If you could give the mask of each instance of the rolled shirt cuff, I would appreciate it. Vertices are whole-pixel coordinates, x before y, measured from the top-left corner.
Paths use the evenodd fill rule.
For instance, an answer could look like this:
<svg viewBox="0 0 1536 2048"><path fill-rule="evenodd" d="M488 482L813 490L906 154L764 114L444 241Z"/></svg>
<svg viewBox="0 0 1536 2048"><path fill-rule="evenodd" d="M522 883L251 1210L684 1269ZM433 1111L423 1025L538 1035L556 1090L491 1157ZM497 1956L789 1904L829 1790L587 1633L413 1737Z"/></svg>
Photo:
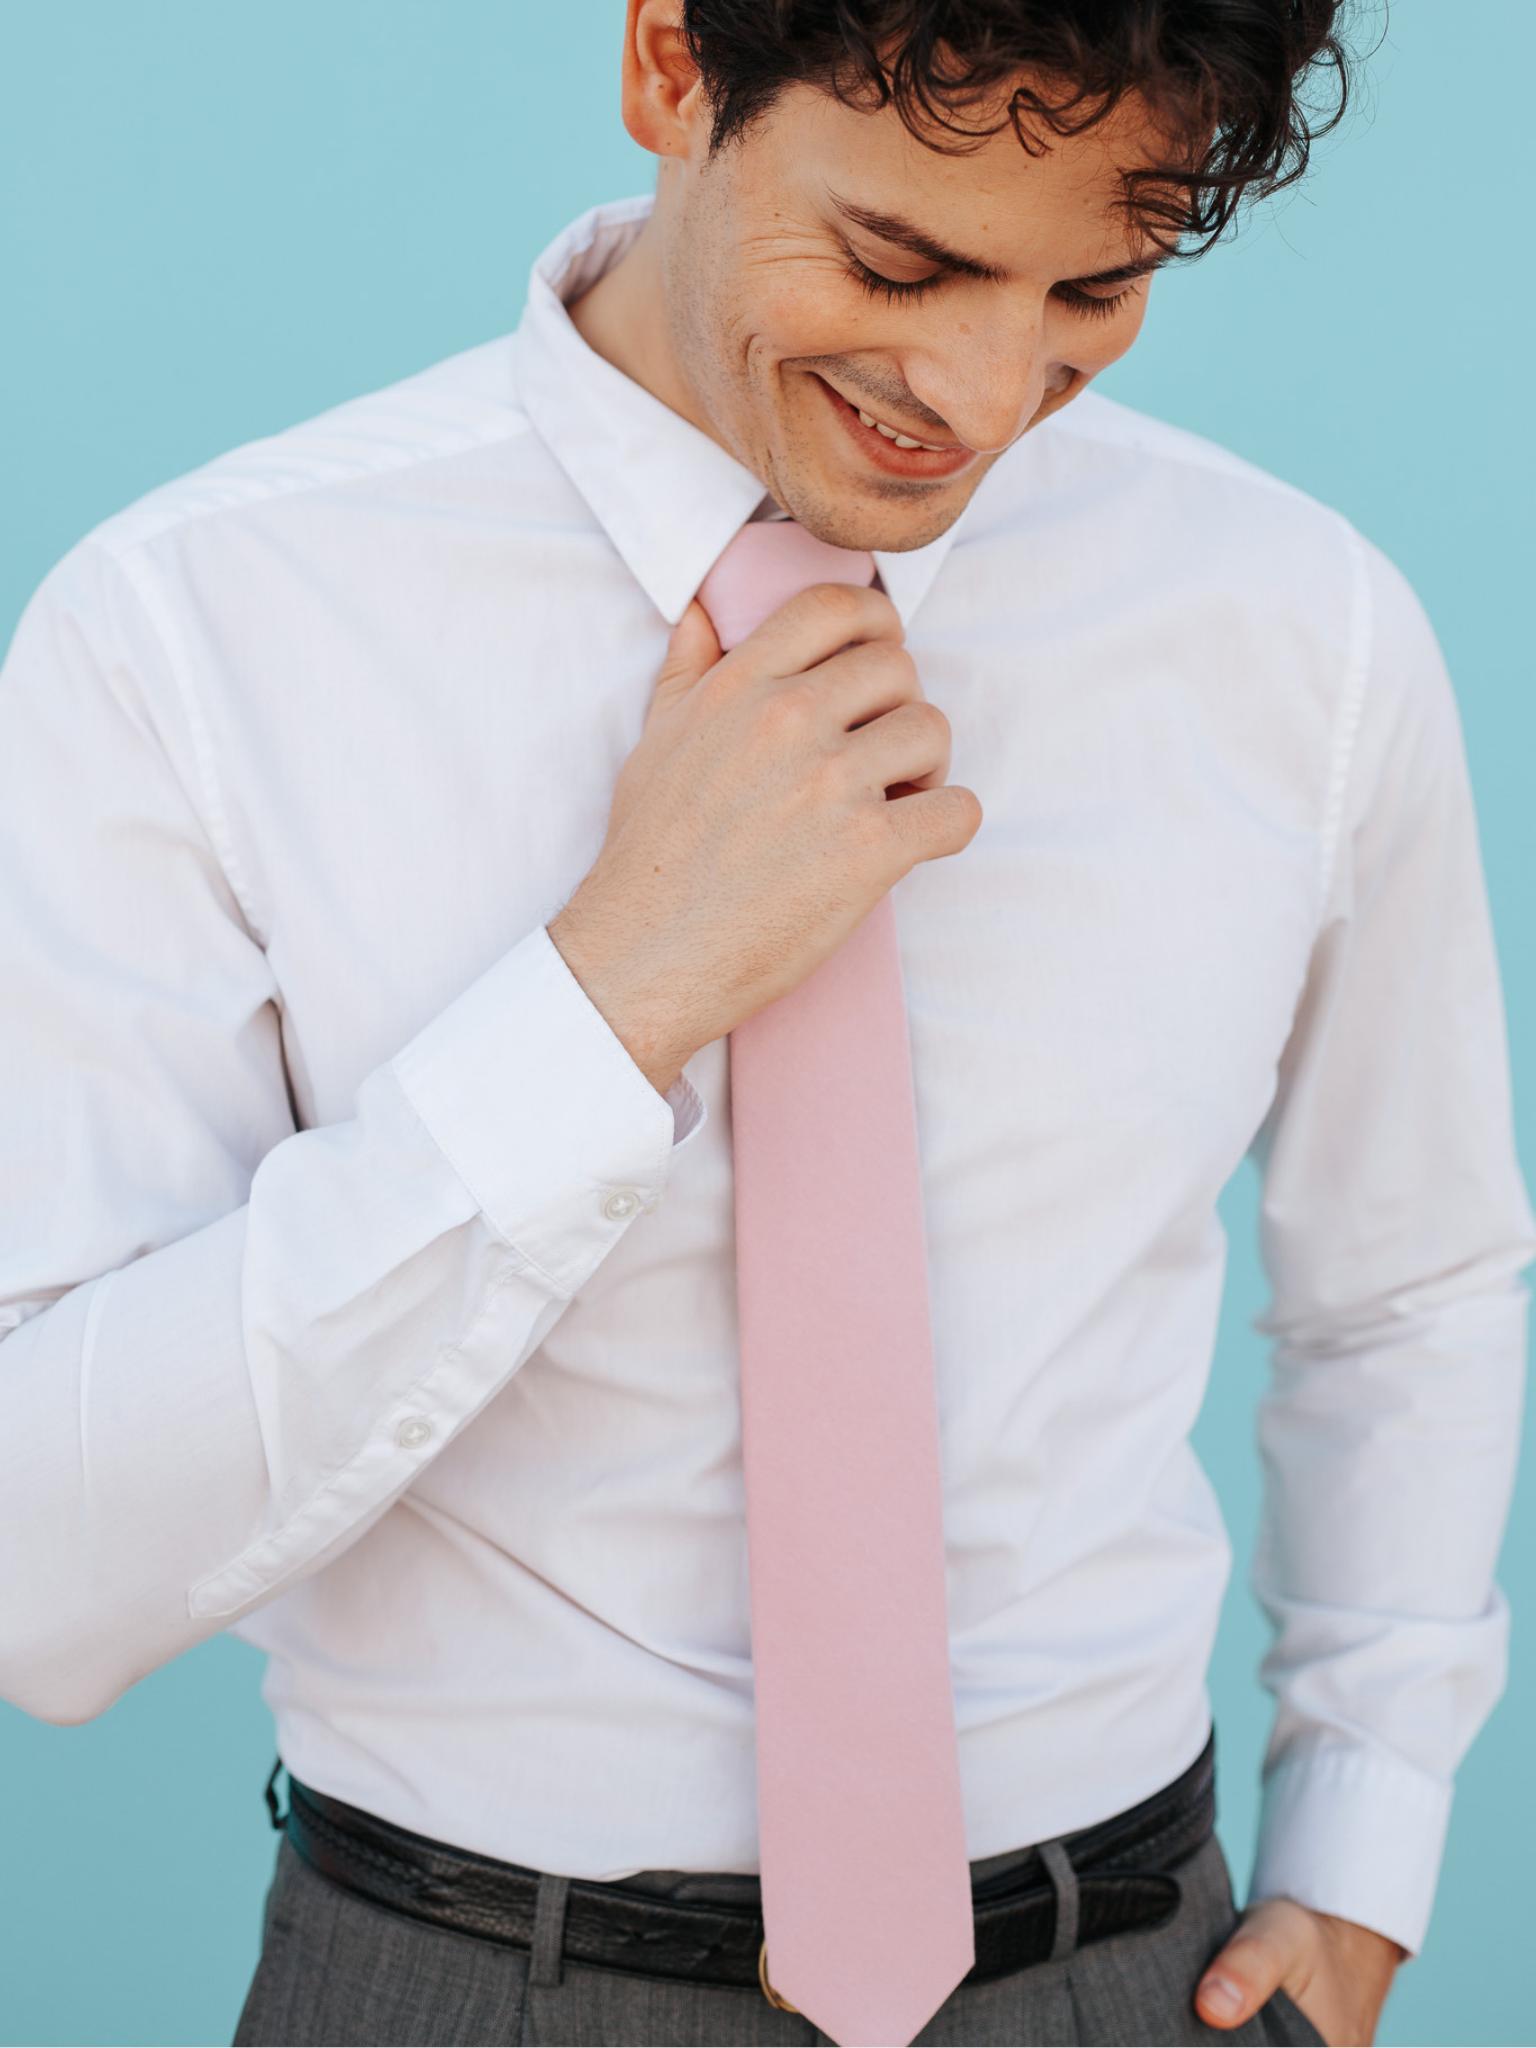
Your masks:
<svg viewBox="0 0 1536 2048"><path fill-rule="evenodd" d="M671 1155L704 1121L703 1107L685 1079L664 1098L652 1087L574 977L546 931L541 928L514 948L421 1032L393 1061L393 1072L417 1114L493 1226L557 1298L568 1299L591 1275L636 1216L655 1206L665 1187Z"/></svg>
<svg viewBox="0 0 1536 2048"><path fill-rule="evenodd" d="M1297 1748L1286 1755L1267 1776L1250 1902L1283 1895L1310 1909L1353 1921L1392 1939L1413 1954L1421 1948L1430 1916L1451 1809L1452 1785L1379 1750L1331 1741Z"/></svg>

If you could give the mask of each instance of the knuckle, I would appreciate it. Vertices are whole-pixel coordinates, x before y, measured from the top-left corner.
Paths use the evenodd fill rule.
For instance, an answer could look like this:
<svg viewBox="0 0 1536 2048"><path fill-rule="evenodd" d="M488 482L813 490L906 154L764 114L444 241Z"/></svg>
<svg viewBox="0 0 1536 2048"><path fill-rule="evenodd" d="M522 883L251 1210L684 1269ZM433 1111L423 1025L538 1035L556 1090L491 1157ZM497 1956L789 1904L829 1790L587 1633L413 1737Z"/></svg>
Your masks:
<svg viewBox="0 0 1536 2048"><path fill-rule="evenodd" d="M879 722L887 734L911 742L927 742L933 737L936 729L926 714L926 707L920 704L907 702L896 706L884 714Z"/></svg>
<svg viewBox="0 0 1536 2048"><path fill-rule="evenodd" d="M888 852L891 843L892 823L888 816L889 806L881 802L866 802L855 806L850 814L849 833L855 854L863 861L883 856Z"/></svg>
<svg viewBox="0 0 1536 2048"><path fill-rule="evenodd" d="M938 800L934 807L936 820L945 838L953 842L957 850L970 843L982 823L982 807L972 791L960 786L945 785L933 793Z"/></svg>
<svg viewBox="0 0 1536 2048"><path fill-rule="evenodd" d="M887 716L889 739L900 751L900 757L910 776L932 773L935 767L947 758L947 746L944 739L916 707L905 707Z"/></svg>
<svg viewBox="0 0 1536 2048"><path fill-rule="evenodd" d="M827 619L832 624L852 630L862 618L865 608L864 596L855 588L844 584L823 583L812 586L804 593L802 601Z"/></svg>
<svg viewBox="0 0 1536 2048"><path fill-rule="evenodd" d="M1229 1946L1228 1961L1231 1971L1253 1986L1278 1981L1284 1971L1288 1958L1285 1948L1265 1932L1247 1932L1238 1935Z"/></svg>
<svg viewBox="0 0 1536 2048"><path fill-rule="evenodd" d="M904 647L889 641L863 642L856 651L860 666L868 671L870 678L904 700L921 700L921 689L917 679L915 662Z"/></svg>
<svg viewBox="0 0 1536 2048"><path fill-rule="evenodd" d="M767 691L760 700L757 709L757 725L761 736L775 743L781 743L798 734L815 719L815 691L801 679L790 679Z"/></svg>

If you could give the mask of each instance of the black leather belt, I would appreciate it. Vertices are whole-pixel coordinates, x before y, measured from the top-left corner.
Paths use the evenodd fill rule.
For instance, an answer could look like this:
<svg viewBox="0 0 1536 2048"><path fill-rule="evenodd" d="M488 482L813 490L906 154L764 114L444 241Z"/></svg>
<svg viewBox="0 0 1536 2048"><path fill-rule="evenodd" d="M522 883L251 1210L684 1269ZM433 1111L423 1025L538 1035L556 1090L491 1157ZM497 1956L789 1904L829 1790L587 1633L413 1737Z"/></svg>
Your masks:
<svg viewBox="0 0 1536 2048"><path fill-rule="evenodd" d="M520 1949L532 1948L540 1876L533 1871L447 1846L385 1822L291 1780L286 1834L294 1849L314 1870L343 1889L386 1909L456 1932ZM1124 1814L1070 1837L1062 1845L1076 1879L1076 1947L1166 1923L1177 1909L1181 1892L1173 1870L1204 1844L1214 1829L1214 1751L1210 1743L1195 1764L1168 1788ZM571 1962L646 1976L737 1986L758 1986L764 1931L761 1913L657 1898L614 1884L576 1880L566 1896L562 1954ZM1061 1888L1038 1849L995 1879L974 1884L976 1960L967 1982L990 1981L1049 1959L1055 1946Z"/></svg>

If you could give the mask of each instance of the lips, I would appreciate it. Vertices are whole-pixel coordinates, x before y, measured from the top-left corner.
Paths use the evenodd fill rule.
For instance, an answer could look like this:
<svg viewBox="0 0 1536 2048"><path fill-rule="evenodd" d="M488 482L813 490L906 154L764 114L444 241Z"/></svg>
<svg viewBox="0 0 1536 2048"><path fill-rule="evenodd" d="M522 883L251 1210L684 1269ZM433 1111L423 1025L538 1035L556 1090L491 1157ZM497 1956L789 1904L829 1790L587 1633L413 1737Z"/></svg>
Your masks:
<svg viewBox="0 0 1536 2048"><path fill-rule="evenodd" d="M944 446L924 443L859 408L819 376L814 380L820 384L841 424L867 461L885 474L915 480L943 481L958 475L976 460L976 451L959 444Z"/></svg>

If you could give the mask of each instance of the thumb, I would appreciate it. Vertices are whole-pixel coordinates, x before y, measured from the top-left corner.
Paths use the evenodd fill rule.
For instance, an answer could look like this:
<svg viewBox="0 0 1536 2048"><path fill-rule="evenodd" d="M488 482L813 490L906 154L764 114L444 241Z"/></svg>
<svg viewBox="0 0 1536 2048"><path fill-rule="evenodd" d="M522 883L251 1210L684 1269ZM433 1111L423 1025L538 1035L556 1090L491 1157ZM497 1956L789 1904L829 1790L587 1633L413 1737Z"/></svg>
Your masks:
<svg viewBox="0 0 1536 2048"><path fill-rule="evenodd" d="M668 710L681 701L703 676L722 659L722 650L713 626L703 606L695 599L672 632L653 698L652 714Z"/></svg>
<svg viewBox="0 0 1536 2048"><path fill-rule="evenodd" d="M1292 1973L1300 1959L1295 1929L1267 1903L1252 1911L1207 1970L1198 1987L1195 2003L1199 2014L1207 2023L1221 2029L1233 2028L1248 2021Z"/></svg>

